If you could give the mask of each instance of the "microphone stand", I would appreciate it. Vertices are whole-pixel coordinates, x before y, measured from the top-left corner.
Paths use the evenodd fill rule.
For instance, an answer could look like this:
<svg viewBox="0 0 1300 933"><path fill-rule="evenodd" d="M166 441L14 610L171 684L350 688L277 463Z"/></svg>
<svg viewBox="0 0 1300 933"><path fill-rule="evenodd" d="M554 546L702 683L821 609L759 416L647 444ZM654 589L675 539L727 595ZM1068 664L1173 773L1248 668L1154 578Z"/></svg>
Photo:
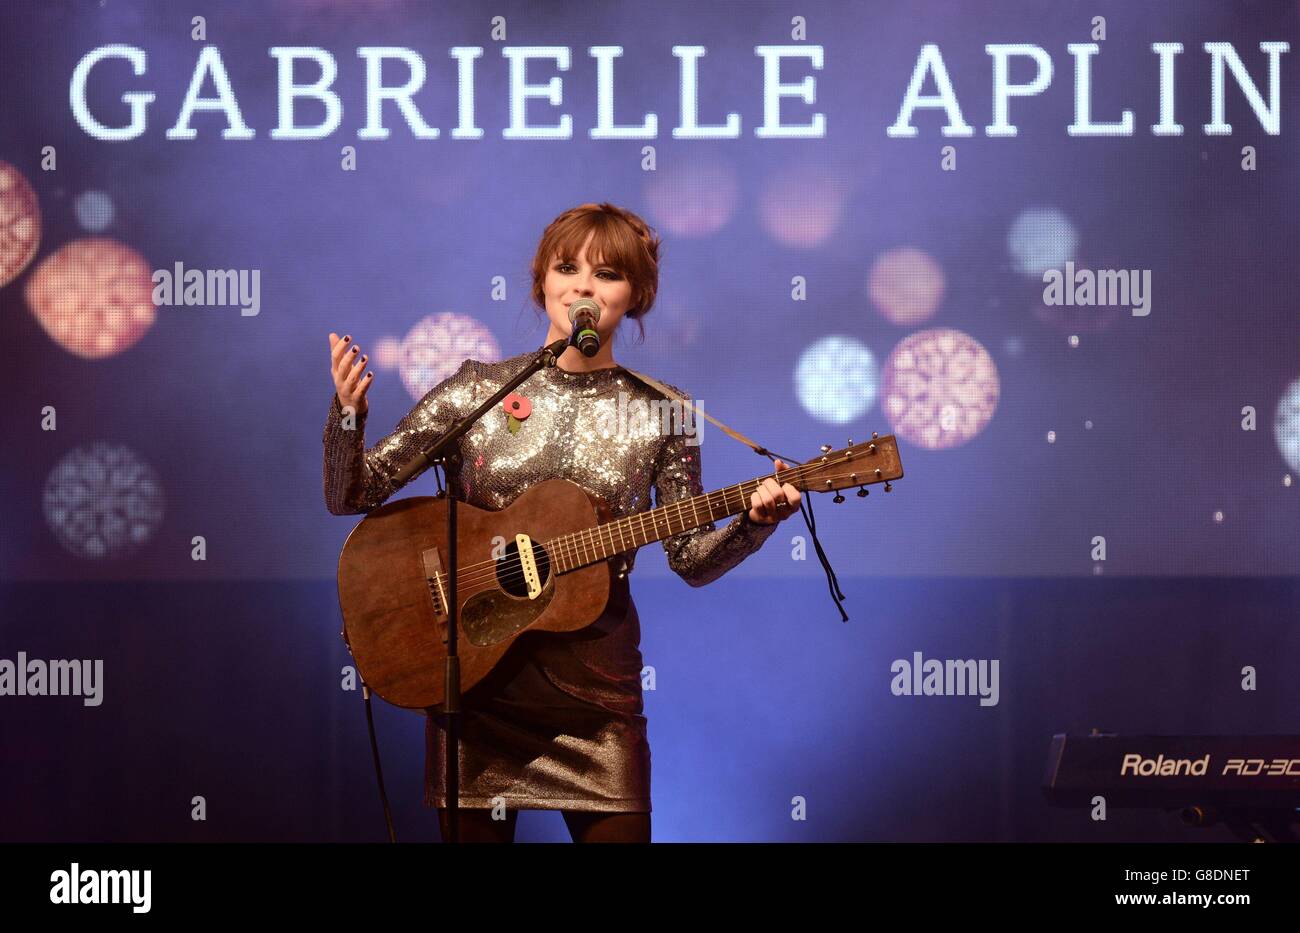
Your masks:
<svg viewBox="0 0 1300 933"><path fill-rule="evenodd" d="M447 486L448 510L448 607L449 617L443 712L446 716L445 753L449 842L459 843L459 753L458 742L462 716L458 646L457 549L456 497L452 493L449 474ZM567 349L571 339L565 337L541 349L529 364L479 407L456 423L430 445L395 472L394 481L400 485L432 463L440 463L448 474L449 467L458 468L460 461L459 453L444 453L488 411L534 373L546 367L555 366L559 356Z"/></svg>

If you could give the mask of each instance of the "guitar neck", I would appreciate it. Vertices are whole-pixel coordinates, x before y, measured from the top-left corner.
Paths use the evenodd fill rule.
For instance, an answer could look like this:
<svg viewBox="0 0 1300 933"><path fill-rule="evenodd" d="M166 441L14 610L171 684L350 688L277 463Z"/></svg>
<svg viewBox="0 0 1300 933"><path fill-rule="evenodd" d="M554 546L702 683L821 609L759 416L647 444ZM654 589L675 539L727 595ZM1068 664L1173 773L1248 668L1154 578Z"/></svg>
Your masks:
<svg viewBox="0 0 1300 933"><path fill-rule="evenodd" d="M686 531L749 510L752 495L770 478L792 485L802 493L834 491L859 486L858 496L867 496L866 485L883 482L886 493L891 489L890 482L904 476L894 435L881 436L873 432L871 440L831 452L829 445L822 445L823 455L801 465L656 508L544 542L554 568L560 573L578 569ZM835 501L844 501L844 496L837 496Z"/></svg>
<svg viewBox="0 0 1300 933"><path fill-rule="evenodd" d="M761 487L766 477L761 477L703 495L689 498L577 532L556 537L544 543L558 572L562 573L577 569L680 533L749 510L751 494ZM780 478L788 482L786 474Z"/></svg>

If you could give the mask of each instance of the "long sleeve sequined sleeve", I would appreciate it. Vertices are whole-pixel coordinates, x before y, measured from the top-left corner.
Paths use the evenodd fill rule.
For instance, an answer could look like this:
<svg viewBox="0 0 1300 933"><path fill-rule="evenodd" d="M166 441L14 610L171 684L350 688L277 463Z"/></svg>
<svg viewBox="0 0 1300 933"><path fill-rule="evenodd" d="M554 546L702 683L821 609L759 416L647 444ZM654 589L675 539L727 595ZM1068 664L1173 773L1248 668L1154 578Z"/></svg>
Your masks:
<svg viewBox="0 0 1300 933"><path fill-rule="evenodd" d="M712 522L667 538L663 542L670 568L692 587L703 586L717 579L760 548L777 526L755 523L750 519L747 510L719 530ZM657 504L661 506L703 493L699 445L689 445L684 434L672 434L667 439L656 464L655 488Z"/></svg>
<svg viewBox="0 0 1300 933"><path fill-rule="evenodd" d="M472 409L478 374L478 364L467 359L453 375L429 391L397 425L394 431L369 449L365 450L364 429L368 413L356 417L355 426L349 429L345 424L337 393L333 396L324 431L324 495L326 507L331 514L341 515L367 512L379 506L400 489L403 484L395 482L393 475L400 467L450 426L452 422Z"/></svg>

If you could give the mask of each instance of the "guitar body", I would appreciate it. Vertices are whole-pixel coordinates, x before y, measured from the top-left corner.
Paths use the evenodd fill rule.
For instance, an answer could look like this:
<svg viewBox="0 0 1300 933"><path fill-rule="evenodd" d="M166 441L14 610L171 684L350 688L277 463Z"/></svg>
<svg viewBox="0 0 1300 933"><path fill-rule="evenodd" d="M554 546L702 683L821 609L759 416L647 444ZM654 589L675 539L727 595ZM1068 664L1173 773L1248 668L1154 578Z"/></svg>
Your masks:
<svg viewBox="0 0 1300 933"><path fill-rule="evenodd" d="M617 572L624 553L750 509L753 494L766 480L778 477L804 492L830 492L859 487L858 497L867 496L866 486L883 482L886 493L903 474L895 437L872 434L872 439L834 452L825 444L820 456L792 469L615 519L606 502L569 480L553 479L533 485L502 511L490 511L457 502L457 636L461 689L467 692L486 677L516 640L573 631L624 617L630 597L626 576ZM345 637L366 686L395 706L428 710L445 704L450 591L448 498L415 496L374 509L350 533L339 559L338 582Z"/></svg>
<svg viewBox="0 0 1300 933"><path fill-rule="evenodd" d="M457 501L458 587L458 648L463 692L485 678L517 638L527 633L576 631L597 621L607 610L625 610L629 585L617 572L618 559L603 560L560 574L542 543L561 535L580 532L614 519L605 502L568 480L553 479L532 486L505 509L493 512ZM440 706L445 700L449 589L448 500L444 497L412 497L373 509L350 533L339 559L338 586L345 637L365 685L392 704L413 710Z"/></svg>

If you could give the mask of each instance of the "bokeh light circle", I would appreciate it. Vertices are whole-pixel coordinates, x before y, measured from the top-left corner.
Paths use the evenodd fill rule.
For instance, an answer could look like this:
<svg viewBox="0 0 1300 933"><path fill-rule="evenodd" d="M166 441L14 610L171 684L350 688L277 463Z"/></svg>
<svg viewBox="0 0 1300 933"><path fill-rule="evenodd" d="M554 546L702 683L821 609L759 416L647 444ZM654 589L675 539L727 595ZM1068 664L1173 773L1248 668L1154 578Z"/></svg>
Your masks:
<svg viewBox="0 0 1300 933"><path fill-rule="evenodd" d="M23 271L35 256L40 244L42 225L38 201L34 191L21 172L9 163L0 161L0 287L7 285Z"/></svg>
<svg viewBox="0 0 1300 933"><path fill-rule="evenodd" d="M889 250L879 256L873 264L868 278L868 294L879 312L892 323L907 326L916 326L933 316L942 300L946 285L944 272L938 262L922 250L910 247L902 247Z"/></svg>
<svg viewBox="0 0 1300 933"><path fill-rule="evenodd" d="M373 368L381 370L399 370L402 358L402 343L399 339L389 336L384 336L376 339L374 349L370 355L372 360Z"/></svg>
<svg viewBox="0 0 1300 933"><path fill-rule="evenodd" d="M846 424L860 417L875 403L879 389L879 370L874 356L866 346L854 338L840 335L829 335L814 342L800 354L794 373L796 395L802 406L812 417L829 424Z"/></svg>
<svg viewBox="0 0 1300 933"><path fill-rule="evenodd" d="M779 243L787 247L812 248L823 246L839 226L850 191L850 184L830 169L819 166L785 166L766 179L759 197L758 208L762 227Z"/></svg>
<svg viewBox="0 0 1300 933"><path fill-rule="evenodd" d="M440 312L424 318L411 329L403 340L400 365L400 375L405 387L412 398L419 400L433 388L457 371L465 359L469 358L484 362L500 360L500 348L491 331L473 317L450 312Z"/></svg>
<svg viewBox="0 0 1300 933"><path fill-rule="evenodd" d="M1283 393L1276 408L1274 420L1274 429L1275 441L1282 457L1293 472L1300 472L1300 378L1290 383Z"/></svg>
<svg viewBox="0 0 1300 933"><path fill-rule="evenodd" d="M929 449L944 449L964 444L979 434L992 418L1000 397L1000 384L995 363L985 348L969 335L953 329L935 328L911 334L896 346L885 363L882 407L895 432L902 438Z"/></svg>
<svg viewBox="0 0 1300 933"><path fill-rule="evenodd" d="M120 353L135 344L153 325L157 312L152 300L151 270L141 254L110 238L94 237L72 241L42 260L24 287L28 307L47 334L67 351L84 358L97 359Z"/></svg>
<svg viewBox="0 0 1300 933"><path fill-rule="evenodd" d="M1033 314L1040 321L1067 335L1067 343L1073 347L1077 347L1082 333L1104 332L1110 328L1119 317L1119 308L1113 305L1048 305L1039 300L1033 307Z"/></svg>
<svg viewBox="0 0 1300 933"><path fill-rule="evenodd" d="M671 355L697 343L703 330L702 323L704 317L699 308L698 300L684 300L664 295L656 301L654 313L657 320L646 329L643 346ZM625 341L629 347L641 339L633 323L630 327L622 324L616 332L616 341Z"/></svg>
<svg viewBox="0 0 1300 933"><path fill-rule="evenodd" d="M100 442L74 449L57 463L47 478L43 494L43 512L47 524L61 545L74 556L87 559L115 558L129 556L149 541L162 522L165 504L161 482L153 469L127 447Z"/></svg>
<svg viewBox="0 0 1300 933"><path fill-rule="evenodd" d="M100 233L112 224L115 216L115 207L110 197L105 192L97 190L87 190L77 197L74 203L74 212L81 227L90 233Z"/></svg>
<svg viewBox="0 0 1300 933"><path fill-rule="evenodd" d="M1008 232L1007 245L1013 266L1019 273L1040 278L1049 269L1062 268L1066 262L1073 259L1078 245L1078 233L1067 216L1056 208L1029 208L1017 216Z"/></svg>
<svg viewBox="0 0 1300 933"><path fill-rule="evenodd" d="M739 198L739 184L734 167L692 160L673 167L650 173L645 185L645 200L655 227L664 232L683 237L704 237L718 232L733 218Z"/></svg>

